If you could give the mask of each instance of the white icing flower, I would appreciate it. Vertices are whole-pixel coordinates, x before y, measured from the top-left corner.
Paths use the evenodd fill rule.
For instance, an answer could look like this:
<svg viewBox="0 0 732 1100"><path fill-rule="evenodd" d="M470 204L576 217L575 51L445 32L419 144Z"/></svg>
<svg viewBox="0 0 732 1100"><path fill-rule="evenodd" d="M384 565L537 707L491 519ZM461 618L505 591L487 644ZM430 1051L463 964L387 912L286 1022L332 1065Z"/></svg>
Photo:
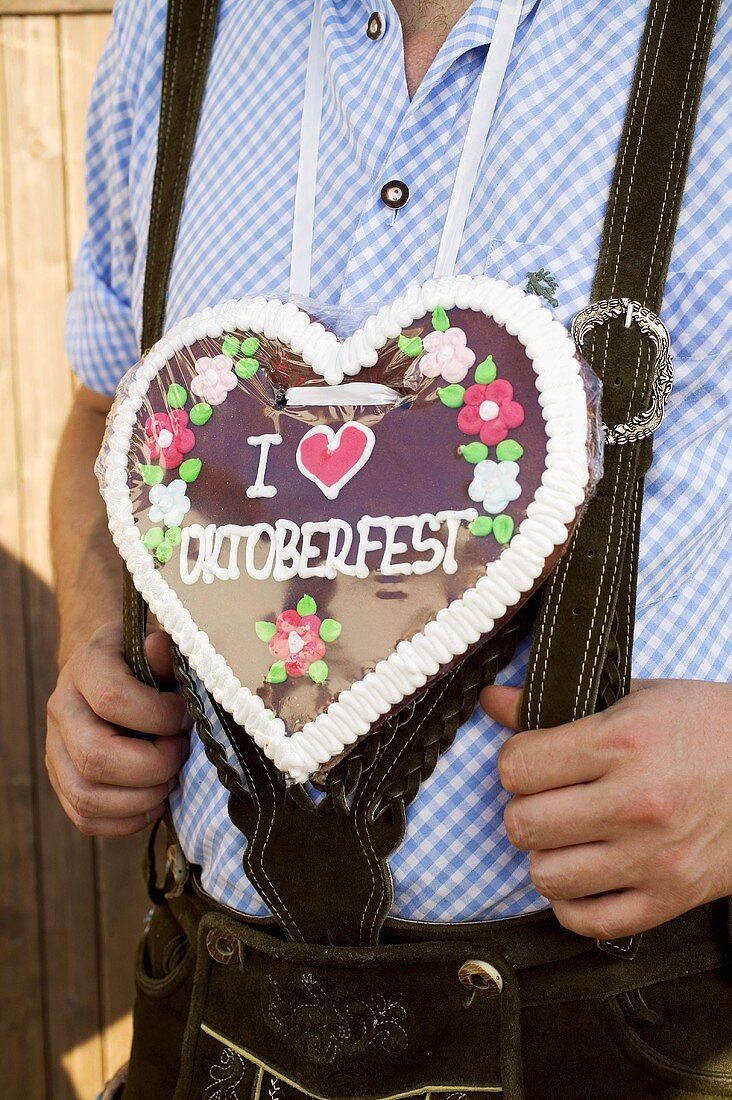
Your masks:
<svg viewBox="0 0 732 1100"><path fill-rule="evenodd" d="M162 523L169 528L181 526L184 518L190 509L191 503L187 495L187 484L181 479L175 479L167 485L161 483L154 486L150 489L149 496L150 505L149 518L154 523Z"/></svg>
<svg viewBox="0 0 732 1100"><path fill-rule="evenodd" d="M494 515L502 513L510 502L515 500L521 495L521 488L518 482L519 466L517 462L505 460L497 462L489 458L478 463L475 467L473 479L468 489L468 495L474 501L481 503L486 513Z"/></svg>

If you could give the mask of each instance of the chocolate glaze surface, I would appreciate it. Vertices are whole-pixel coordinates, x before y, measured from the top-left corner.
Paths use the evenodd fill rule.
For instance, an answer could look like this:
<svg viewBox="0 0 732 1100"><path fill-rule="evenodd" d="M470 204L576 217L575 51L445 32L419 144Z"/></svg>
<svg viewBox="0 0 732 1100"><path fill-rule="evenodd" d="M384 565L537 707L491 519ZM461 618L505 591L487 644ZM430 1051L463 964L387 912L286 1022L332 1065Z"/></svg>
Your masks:
<svg viewBox="0 0 732 1100"><path fill-rule="evenodd" d="M457 429L458 410L444 406L436 391L447 382L422 377L416 361L405 356L391 340L381 352L378 363L353 380L388 384L404 396L399 405L385 409L331 406L290 409L282 404L283 389L324 384L290 349L262 337L258 357L262 367L252 379L240 381L203 427L192 426L197 442L190 456L202 460L201 474L187 489L192 505L184 524L273 524L279 519L322 522L334 517L355 525L364 515L397 517L481 507L466 495L475 468L457 450L476 439ZM350 577L294 579L287 582L251 579L242 567L239 579L184 584L180 576L179 547L161 569L164 577L238 677L294 730L320 714L337 696L390 655L400 640L412 638L440 610L473 586L503 549L492 536L475 537L463 522L456 541L457 573L450 575L441 568L423 575L384 576L376 569L382 552L370 552L368 579ZM509 380L525 412L524 424L509 433L525 450L519 462L521 495L504 509L518 528L540 483L545 461L547 440L532 365L518 339L483 314L451 309L450 324L464 329L478 363L492 354L500 378ZM327 647L328 681L318 686L306 676L271 685L264 680L274 659L267 645L254 634L257 620L274 621L279 613L294 608L304 594L314 597L320 617L337 619L343 626L341 637ZM315 424L326 424L335 429L353 419L374 429L375 447L367 463L332 501L297 469L295 454L300 438ZM151 460L143 426L150 413L167 411L166 392L173 381L190 390L196 358L221 354L222 339L204 339L171 358L152 384L137 420L129 464L129 482L138 525L143 534L152 525L147 515L149 487L143 483L138 466ZM284 442L270 451L265 482L277 487L276 496L251 499L245 493L256 477L260 449L247 445L247 436L279 432ZM406 332L425 336L432 328L429 316ZM260 542L256 563L263 564L270 544ZM409 562L420 556L410 551L394 559ZM466 388L474 382L474 367L462 383ZM396 536L409 542L409 532L402 527ZM373 529L370 536L383 539L384 532ZM166 484L179 474L166 471ZM196 399L189 395L187 411Z"/></svg>

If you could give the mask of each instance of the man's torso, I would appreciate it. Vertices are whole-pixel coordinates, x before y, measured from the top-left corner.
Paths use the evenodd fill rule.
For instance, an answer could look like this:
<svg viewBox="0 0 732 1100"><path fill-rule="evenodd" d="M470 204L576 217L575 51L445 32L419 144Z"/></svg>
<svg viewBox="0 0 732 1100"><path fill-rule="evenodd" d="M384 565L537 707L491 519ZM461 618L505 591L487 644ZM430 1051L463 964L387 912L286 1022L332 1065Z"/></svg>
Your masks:
<svg viewBox="0 0 732 1100"><path fill-rule="evenodd" d="M455 3L424 40L412 31L419 4L399 4L407 32L406 61L393 7L379 3L385 34L373 41L366 32L372 5L355 0L323 0L327 67L313 258L313 297L343 306L388 297L431 275L464 131L498 8L497 0L480 0L460 19L429 66L461 5ZM726 619L724 577L729 447L727 436L731 206L724 145L728 111L721 58L732 34L732 18L722 14L663 311L675 342L677 384L648 481L642 540L635 675L720 678L726 674L719 625ZM458 263L459 272L497 275L542 293L565 324L589 299L609 185L647 4L564 4L527 2L483 161ZM171 279L168 322L225 298L265 292L286 294L300 115L312 2L224 1ZM501 824L506 796L497 779L496 755L507 734L476 713L410 809L407 839L392 861L396 915L423 920L471 920L513 915L545 904L530 885L527 859L510 847ZM117 296L130 302L130 320L113 331L118 344L100 349L71 309L72 354L86 380L99 386L115 381L115 359L132 361L140 320L149 198L154 166L165 7L163 0L127 0L120 13L116 65L118 116L106 119L108 176L129 188L127 203L118 209L108 255L92 258ZM242 840L226 817L226 793L196 741L172 805L188 858L203 865L205 888L228 904L257 915L263 907L241 873ZM410 202L396 214L380 202L380 187L390 179L402 179L410 187ZM519 684L525 661L525 647L505 677ZM97 365L108 349L109 375Z"/></svg>

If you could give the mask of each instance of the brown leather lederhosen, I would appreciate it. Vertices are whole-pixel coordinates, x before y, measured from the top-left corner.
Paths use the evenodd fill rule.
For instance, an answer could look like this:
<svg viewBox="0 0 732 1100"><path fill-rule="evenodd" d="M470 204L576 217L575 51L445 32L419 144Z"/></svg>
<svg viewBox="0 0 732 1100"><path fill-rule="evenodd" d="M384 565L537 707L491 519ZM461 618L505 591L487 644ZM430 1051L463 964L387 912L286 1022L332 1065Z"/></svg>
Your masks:
<svg viewBox="0 0 732 1100"><path fill-rule="evenodd" d="M480 687L492 681L539 610L522 713L524 729L555 725L610 705L628 691L635 594L638 524L644 474L651 461L651 437L608 446L602 485L545 591L493 639L318 777L326 794L316 805L302 787L288 788L251 739L215 706L240 766L233 769L216 739L179 653L177 673L208 753L228 790L230 819L248 840L243 867L274 915L266 921L248 920L207 898L171 833L165 885L150 884L157 909L140 951L134 1045L125 1100L315 1096L327 1100L447 1094L459 1100L500 1092L511 1100L732 1096L732 1064L708 1071L691 1061L679 1066L662 1017L697 1000L729 995L720 975L730 956L727 903L704 907L640 938L596 945L562 929L550 914L477 925L432 926L389 919L393 890L386 860L404 837L406 807L475 706ZM577 331L590 334L584 351L604 383L603 418L609 426L633 424L657 398L657 349L646 337L660 308L716 9L715 0L652 0L610 196L591 308ZM167 285L216 23L216 0L170 0L143 313L143 348L162 333ZM127 579L124 596L127 658L140 679L153 683L144 655L145 606ZM732 1051L731 1013L720 1012L697 1040L716 1067L724 1044ZM629 299L636 325L624 325Z"/></svg>

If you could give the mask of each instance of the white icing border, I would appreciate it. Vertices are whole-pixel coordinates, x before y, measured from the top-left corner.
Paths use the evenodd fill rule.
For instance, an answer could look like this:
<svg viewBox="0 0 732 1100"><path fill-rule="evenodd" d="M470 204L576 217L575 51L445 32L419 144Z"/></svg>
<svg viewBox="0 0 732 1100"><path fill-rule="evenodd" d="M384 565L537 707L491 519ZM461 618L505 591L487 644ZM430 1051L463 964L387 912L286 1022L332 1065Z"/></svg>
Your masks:
<svg viewBox="0 0 732 1100"><path fill-rule="evenodd" d="M119 398L108 423L102 493L107 505L110 531L138 590L214 698L242 725L280 770L296 782L305 782L316 770L366 733L377 719L421 687L443 666L484 636L535 583L553 550L567 540L569 527L584 499L589 476L587 403L580 365L572 338L537 297L488 276L440 278L414 287L378 312L343 342L293 304L261 297L229 301L184 319L160 340L133 371L126 393ZM394 652L328 706L327 710L288 736L284 722L267 709L262 699L243 686L162 576L135 523L127 478L128 455L134 426L150 384L171 356L196 340L238 330L250 331L285 343L331 385L376 364L379 349L439 305L446 309L471 309L491 317L524 345L534 370L548 438L546 467L537 493L510 544L471 589L442 609L412 639L399 642Z"/></svg>

